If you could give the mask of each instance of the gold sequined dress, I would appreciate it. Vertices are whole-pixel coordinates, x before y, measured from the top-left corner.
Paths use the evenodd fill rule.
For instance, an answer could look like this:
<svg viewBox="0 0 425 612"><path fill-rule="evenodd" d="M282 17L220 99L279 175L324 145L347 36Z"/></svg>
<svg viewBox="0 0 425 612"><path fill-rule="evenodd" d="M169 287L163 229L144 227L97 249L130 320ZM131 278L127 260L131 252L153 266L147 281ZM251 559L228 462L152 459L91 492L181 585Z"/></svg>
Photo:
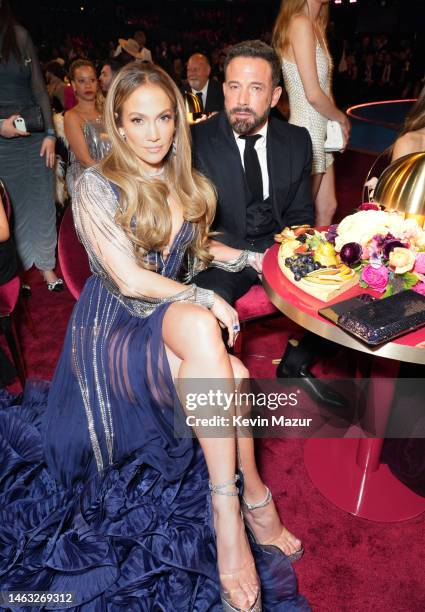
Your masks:
<svg viewBox="0 0 425 612"><path fill-rule="evenodd" d="M326 137L326 128L328 119L317 111L313 107L308 101L305 93L297 65L282 57L282 69L285 86L289 100L290 114L289 123L304 127L308 130L311 138L313 151L312 174L324 173L333 162L333 154L325 153L324 144ZM316 63L319 82L322 89L327 95L331 97L332 62L328 53L316 42Z"/></svg>

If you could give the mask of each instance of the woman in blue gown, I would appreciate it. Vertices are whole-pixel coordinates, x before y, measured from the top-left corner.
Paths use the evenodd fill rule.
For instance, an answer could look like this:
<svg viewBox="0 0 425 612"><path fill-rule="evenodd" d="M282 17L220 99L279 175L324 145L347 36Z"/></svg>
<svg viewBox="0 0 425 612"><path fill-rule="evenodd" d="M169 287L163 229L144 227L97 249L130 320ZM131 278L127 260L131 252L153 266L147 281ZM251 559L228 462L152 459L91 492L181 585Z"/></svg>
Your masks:
<svg viewBox="0 0 425 612"><path fill-rule="evenodd" d="M107 95L105 117L113 152L98 166L85 171L77 184L73 207L76 229L87 250L93 275L89 278L71 316L60 359L49 392L44 384L28 386L19 406L10 396L1 395L0 428L0 591L44 591L50 594L72 593L72 602L54 602L38 609L74 609L80 612L123 611L175 611L262 610L273 611L310 609L298 592L290 560L300 556L300 542L282 526L269 492L256 471L251 438L238 439L235 430L225 437L192 437L183 411L191 379L218 379L222 390L235 390L235 380L249 376L239 360L228 356L218 324L228 329L230 346L239 328L237 312L216 294L189 284L194 273L205 265L218 265L236 271L247 265L251 254L213 245L208 234L215 208L215 193L207 180L191 168L190 142L182 98L170 77L158 67L133 63L122 69ZM235 475L237 456L244 479L243 498L239 486L242 479Z"/></svg>

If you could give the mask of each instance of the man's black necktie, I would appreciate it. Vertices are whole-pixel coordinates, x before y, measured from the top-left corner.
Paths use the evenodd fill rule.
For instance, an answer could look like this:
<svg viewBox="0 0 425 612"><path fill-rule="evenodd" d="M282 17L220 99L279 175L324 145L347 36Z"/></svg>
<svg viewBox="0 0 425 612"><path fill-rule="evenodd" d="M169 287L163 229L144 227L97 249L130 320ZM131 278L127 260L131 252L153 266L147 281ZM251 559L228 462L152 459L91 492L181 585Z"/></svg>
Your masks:
<svg viewBox="0 0 425 612"><path fill-rule="evenodd" d="M198 97L200 103L201 111L202 112L204 112L203 97L202 92L196 92L196 96Z"/></svg>
<svg viewBox="0 0 425 612"><path fill-rule="evenodd" d="M255 148L255 143L261 136L259 133L254 135L242 135L238 137L245 140L244 159L245 176L252 196L258 201L263 201L263 185L261 169L256 149Z"/></svg>

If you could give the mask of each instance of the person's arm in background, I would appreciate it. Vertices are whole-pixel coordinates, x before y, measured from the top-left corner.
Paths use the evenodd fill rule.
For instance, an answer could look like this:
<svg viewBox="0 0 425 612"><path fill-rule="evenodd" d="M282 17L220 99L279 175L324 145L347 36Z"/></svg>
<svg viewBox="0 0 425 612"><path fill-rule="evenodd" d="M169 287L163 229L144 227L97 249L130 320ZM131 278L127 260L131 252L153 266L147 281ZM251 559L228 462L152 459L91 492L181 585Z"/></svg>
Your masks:
<svg viewBox="0 0 425 612"><path fill-rule="evenodd" d="M336 121L340 123L343 131L344 141L344 147L348 140L350 128L350 124L347 116L340 110L335 105L330 97L321 88L317 71L316 58L316 37L310 20L302 14L294 17L291 21L289 32L289 37L295 60L307 100L315 110L328 119Z"/></svg>
<svg viewBox="0 0 425 612"><path fill-rule="evenodd" d="M55 145L56 137L54 129L51 108L49 98L39 62L33 43L28 33L26 33L26 37L24 45L25 53L31 62L31 82L32 92L35 100L40 107L42 112L44 122L45 134L40 150L40 156L45 156L46 167L54 168L55 161Z"/></svg>
<svg viewBox="0 0 425 612"><path fill-rule="evenodd" d="M28 132L24 132L17 129L14 125L14 120L20 116L16 114L0 121L0 136L6 138L12 138L22 136L28 136L31 134Z"/></svg>
<svg viewBox="0 0 425 612"><path fill-rule="evenodd" d="M285 212L284 219L287 226L308 224L313 226L315 221L315 211L312 197L311 184L312 154L312 146L311 139L308 132L305 128L299 128L304 134L304 155L302 159L302 167L296 191L289 206ZM297 148L301 148L301 143L296 143Z"/></svg>
<svg viewBox="0 0 425 612"><path fill-rule="evenodd" d="M86 167L90 167L96 164L96 161L91 158L78 116L72 110L65 113L64 118L64 132L69 144L70 149L72 150L77 160Z"/></svg>
<svg viewBox="0 0 425 612"><path fill-rule="evenodd" d="M408 132L402 136L397 139L393 147L391 161L395 161L397 159L401 157L417 151L418 150L415 146L414 140L411 133Z"/></svg>

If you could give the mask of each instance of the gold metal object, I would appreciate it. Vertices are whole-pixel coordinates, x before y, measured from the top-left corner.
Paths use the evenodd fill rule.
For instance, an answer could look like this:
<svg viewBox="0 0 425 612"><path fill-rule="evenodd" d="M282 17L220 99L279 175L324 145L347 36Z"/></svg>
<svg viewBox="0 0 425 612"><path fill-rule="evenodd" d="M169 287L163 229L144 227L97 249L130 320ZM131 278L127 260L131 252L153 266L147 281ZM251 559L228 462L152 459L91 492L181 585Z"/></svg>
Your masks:
<svg viewBox="0 0 425 612"><path fill-rule="evenodd" d="M376 186L374 194L374 201L385 207L388 211L397 211L405 213L405 218L414 218L418 221L419 225L423 225L425 221L425 152L408 154L396 160L385 169L381 175Z"/></svg>
<svg viewBox="0 0 425 612"><path fill-rule="evenodd" d="M202 113L201 103L199 99L196 95L191 92L185 92L183 95L186 112L189 123L194 123L195 120L194 115L196 113Z"/></svg>

